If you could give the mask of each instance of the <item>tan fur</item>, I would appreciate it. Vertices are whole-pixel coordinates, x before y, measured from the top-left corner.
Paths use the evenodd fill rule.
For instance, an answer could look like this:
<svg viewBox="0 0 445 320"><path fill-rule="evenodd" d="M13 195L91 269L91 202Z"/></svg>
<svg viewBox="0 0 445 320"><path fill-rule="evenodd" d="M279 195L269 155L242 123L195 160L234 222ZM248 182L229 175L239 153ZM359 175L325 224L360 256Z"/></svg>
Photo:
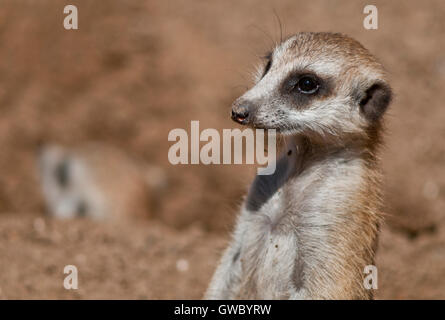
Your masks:
<svg viewBox="0 0 445 320"><path fill-rule="evenodd" d="M233 109L235 113L242 108L250 112L244 123L257 128L276 128L284 138L283 153L277 163L277 173L267 178L256 178L241 209L231 244L224 254L206 293L207 299L371 299L374 291L364 288L364 266L373 265L379 226L382 220L382 205L380 187L381 176L379 167L378 148L381 141L382 116L389 102L391 93L382 67L370 53L356 41L344 35L328 33L299 33L280 44L272 53L271 68L257 81L256 85L234 102ZM315 74L324 86L312 96L283 90L283 85L296 74L296 79L307 73Z"/></svg>

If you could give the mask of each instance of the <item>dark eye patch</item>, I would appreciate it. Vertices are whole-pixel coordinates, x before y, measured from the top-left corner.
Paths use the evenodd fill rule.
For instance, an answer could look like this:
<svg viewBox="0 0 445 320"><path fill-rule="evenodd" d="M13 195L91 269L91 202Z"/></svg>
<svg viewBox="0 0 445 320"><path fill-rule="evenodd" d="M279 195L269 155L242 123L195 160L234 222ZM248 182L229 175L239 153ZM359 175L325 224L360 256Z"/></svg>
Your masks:
<svg viewBox="0 0 445 320"><path fill-rule="evenodd" d="M54 170L54 175L55 179L61 188L65 188L68 186L69 180L69 164L68 160L64 160L59 163L56 166Z"/></svg>
<svg viewBox="0 0 445 320"><path fill-rule="evenodd" d="M305 106L315 99L322 99L328 97L332 92L334 87L333 83L335 82L330 78L320 77L311 71L299 70L290 73L282 82L280 90L281 94L289 100L295 107L300 108ZM310 90L309 86L306 91L301 86L304 79L311 79L312 82L317 84L316 90Z"/></svg>

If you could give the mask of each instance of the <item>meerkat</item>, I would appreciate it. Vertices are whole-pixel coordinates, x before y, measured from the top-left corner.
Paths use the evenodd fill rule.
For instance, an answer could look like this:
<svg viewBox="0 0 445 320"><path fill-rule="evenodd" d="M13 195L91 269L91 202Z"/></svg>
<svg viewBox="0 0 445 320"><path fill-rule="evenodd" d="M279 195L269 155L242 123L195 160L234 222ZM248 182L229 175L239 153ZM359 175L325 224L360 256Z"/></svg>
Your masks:
<svg viewBox="0 0 445 320"><path fill-rule="evenodd" d="M66 147L54 144L42 145L38 158L38 169L44 198L50 215L63 219L81 217L86 217L98 220L110 220L149 217L155 204L157 193L165 186L166 180L165 175L161 169L153 166L144 166L138 163L116 148L95 143L89 143L79 147Z"/></svg>
<svg viewBox="0 0 445 320"><path fill-rule="evenodd" d="M334 33L298 33L281 43L268 54L265 66L258 73L255 85L232 104L232 119L241 124L256 128L275 129L284 142L274 174L267 176L256 176L241 208L231 242L223 255L205 295L207 299L372 299L374 291L364 288L365 266L373 265L379 226L382 220L382 204L380 186L381 177L378 154L382 133L382 117L390 102L392 94L382 65L358 42L345 35Z"/></svg>

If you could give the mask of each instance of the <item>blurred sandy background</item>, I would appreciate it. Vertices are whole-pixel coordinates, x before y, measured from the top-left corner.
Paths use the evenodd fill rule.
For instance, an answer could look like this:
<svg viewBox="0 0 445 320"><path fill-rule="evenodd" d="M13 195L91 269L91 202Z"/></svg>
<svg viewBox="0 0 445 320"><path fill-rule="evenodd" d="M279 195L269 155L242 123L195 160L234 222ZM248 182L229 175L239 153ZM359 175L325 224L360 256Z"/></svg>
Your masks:
<svg viewBox="0 0 445 320"><path fill-rule="evenodd" d="M349 34L375 53L389 71L396 96L387 117L387 142L383 153L388 218L382 232L377 261L379 272L378 298L445 298L445 37L445 3L441 1L372 1L379 9L379 30L369 31L363 28L363 9L368 1L252 1L190 1L180 0L158 1L48 1L0 0L0 298L121 298L126 299L201 298L231 230L234 215L255 170L241 166L171 166L167 159L169 131L174 128L188 128L191 120L199 120L202 128L232 128L236 125L228 118L231 102L250 85L250 74L261 55L279 39L280 30L273 10L282 20L284 35L300 31L335 31ZM35 158L37 148L44 141L76 146L88 141L97 141L113 146L142 161L159 165L167 171L169 184L152 219L144 223L102 224L86 220L56 221L47 217L36 175ZM66 31L63 27L63 7L68 4L77 5L79 12L79 31ZM68 291L63 288L63 266L75 264L79 270L79 290Z"/></svg>

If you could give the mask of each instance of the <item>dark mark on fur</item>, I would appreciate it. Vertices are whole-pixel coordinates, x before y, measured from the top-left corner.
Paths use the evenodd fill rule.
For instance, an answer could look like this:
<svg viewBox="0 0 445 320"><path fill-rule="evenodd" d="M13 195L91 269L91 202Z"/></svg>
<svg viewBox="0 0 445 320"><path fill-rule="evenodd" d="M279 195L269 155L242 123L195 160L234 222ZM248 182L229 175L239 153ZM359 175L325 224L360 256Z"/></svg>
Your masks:
<svg viewBox="0 0 445 320"><path fill-rule="evenodd" d="M65 188L68 186L69 180L69 161L67 160L62 160L55 168L54 175L57 182L60 186L60 187Z"/></svg>
<svg viewBox="0 0 445 320"><path fill-rule="evenodd" d="M240 250L238 250L233 257L233 263L234 263L239 259L240 255Z"/></svg>
<svg viewBox="0 0 445 320"><path fill-rule="evenodd" d="M246 206L247 210L252 211L256 211L260 209L278 190L288 179L288 161L286 157L284 157L278 160L274 174L270 175L257 175L248 193L246 201Z"/></svg>

